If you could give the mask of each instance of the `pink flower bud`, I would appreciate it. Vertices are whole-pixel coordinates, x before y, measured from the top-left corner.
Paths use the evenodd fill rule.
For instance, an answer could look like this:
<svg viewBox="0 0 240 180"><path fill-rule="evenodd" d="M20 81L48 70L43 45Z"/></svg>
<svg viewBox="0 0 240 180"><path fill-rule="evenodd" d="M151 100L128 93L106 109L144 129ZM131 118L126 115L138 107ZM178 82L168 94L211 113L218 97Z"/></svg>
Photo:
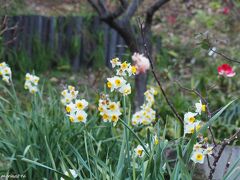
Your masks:
<svg viewBox="0 0 240 180"><path fill-rule="evenodd" d="M147 58L142 54L140 54L135 52L132 56L132 61L133 59L134 65L135 65L137 70L137 74L146 73L146 72L150 67L150 63L148 58Z"/></svg>

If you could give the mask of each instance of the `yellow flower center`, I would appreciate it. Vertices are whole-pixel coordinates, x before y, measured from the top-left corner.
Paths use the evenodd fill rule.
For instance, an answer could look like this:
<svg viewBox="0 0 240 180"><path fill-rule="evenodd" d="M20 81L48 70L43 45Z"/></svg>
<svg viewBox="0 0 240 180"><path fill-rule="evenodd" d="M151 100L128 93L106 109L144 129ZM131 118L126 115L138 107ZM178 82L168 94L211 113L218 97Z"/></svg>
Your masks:
<svg viewBox="0 0 240 180"><path fill-rule="evenodd" d="M33 88L31 91L32 95L33 94L36 92Z"/></svg>
<svg viewBox="0 0 240 180"><path fill-rule="evenodd" d="M196 160L201 161L203 159L203 155L201 154L197 154L196 156Z"/></svg>
<svg viewBox="0 0 240 180"><path fill-rule="evenodd" d="M69 113L71 110L70 106L66 106L66 111Z"/></svg>
<svg viewBox="0 0 240 180"><path fill-rule="evenodd" d="M82 106L84 105L80 102L76 104L77 108L81 110L82 110L84 106Z"/></svg>
<svg viewBox="0 0 240 180"><path fill-rule="evenodd" d="M144 119L142 122L143 125L147 125L148 123L148 121Z"/></svg>
<svg viewBox="0 0 240 180"><path fill-rule="evenodd" d="M134 74L136 74L137 69L135 68L137 67L133 66L131 68L131 72Z"/></svg>
<svg viewBox="0 0 240 180"><path fill-rule="evenodd" d="M111 82L107 82L107 87L110 88L112 87L112 83Z"/></svg>
<svg viewBox="0 0 240 180"><path fill-rule="evenodd" d="M71 91L71 95L74 96L75 96L75 91Z"/></svg>
<svg viewBox="0 0 240 180"><path fill-rule="evenodd" d="M142 156L143 150L142 149L138 149L137 152L138 155L141 156Z"/></svg>
<svg viewBox="0 0 240 180"><path fill-rule="evenodd" d="M104 119L102 120L108 120L109 116L107 114L103 114L102 118Z"/></svg>
<svg viewBox="0 0 240 180"><path fill-rule="evenodd" d="M131 92L131 90L129 89L125 89L124 92L124 94L130 94Z"/></svg>
<svg viewBox="0 0 240 180"><path fill-rule="evenodd" d="M109 108L112 112L113 111L116 109L116 105L115 104L111 104L110 106L109 104Z"/></svg>
<svg viewBox="0 0 240 180"><path fill-rule="evenodd" d="M134 119L132 122L133 125L136 125L137 123L136 119L135 121Z"/></svg>
<svg viewBox="0 0 240 180"><path fill-rule="evenodd" d="M125 60L125 62L121 64L121 69L123 69L123 70L127 68L128 66L127 62Z"/></svg>
<svg viewBox="0 0 240 180"><path fill-rule="evenodd" d="M156 137L154 142L156 146L158 143L159 145L159 141L157 137Z"/></svg>
<svg viewBox="0 0 240 180"><path fill-rule="evenodd" d="M151 117L148 115L146 115L146 118L150 119Z"/></svg>
<svg viewBox="0 0 240 180"><path fill-rule="evenodd" d="M82 122L84 118L82 115L80 115L77 117L78 121Z"/></svg>
<svg viewBox="0 0 240 180"><path fill-rule="evenodd" d="M201 109L204 113L206 110L206 105L202 105Z"/></svg>
<svg viewBox="0 0 240 180"><path fill-rule="evenodd" d="M193 123L195 121L195 117L190 117L189 120L189 122Z"/></svg>
<svg viewBox="0 0 240 180"><path fill-rule="evenodd" d="M118 120L118 116L114 115L112 115L112 121L115 122Z"/></svg>
<svg viewBox="0 0 240 180"><path fill-rule="evenodd" d="M121 84L121 80L120 79L116 79L115 82L116 86L120 86Z"/></svg>

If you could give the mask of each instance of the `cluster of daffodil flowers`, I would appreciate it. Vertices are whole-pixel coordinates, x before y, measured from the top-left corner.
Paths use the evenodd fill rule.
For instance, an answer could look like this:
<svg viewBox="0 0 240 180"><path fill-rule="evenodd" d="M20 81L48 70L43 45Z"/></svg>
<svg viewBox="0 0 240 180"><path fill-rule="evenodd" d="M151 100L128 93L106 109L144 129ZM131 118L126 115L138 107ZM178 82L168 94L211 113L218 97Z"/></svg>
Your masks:
<svg viewBox="0 0 240 180"><path fill-rule="evenodd" d="M69 87L61 92L63 93L61 93L63 97L61 100L61 101L65 106L66 111L69 118L70 122L81 122L86 123L87 118L87 114L85 111L88 105L88 102L84 99L77 99L78 91L75 91L75 87L73 86L67 86Z"/></svg>
<svg viewBox="0 0 240 180"><path fill-rule="evenodd" d="M119 116L122 114L120 110L120 102L113 102L109 99L107 95L102 95L102 96L99 100L98 110L100 111L100 115L101 115L103 121L106 122L113 122L113 123L115 126L118 120L119 120Z"/></svg>
<svg viewBox="0 0 240 180"><path fill-rule="evenodd" d="M3 63L0 63L0 76L2 76L3 81L7 82L8 84L10 82L11 78L11 70L9 66L5 62L1 62Z"/></svg>
<svg viewBox="0 0 240 180"><path fill-rule="evenodd" d="M125 96L131 94L131 87L129 82L128 84L125 78L128 76L129 77L136 74L136 67L131 65L125 61L126 62L121 63L119 59L120 58L115 58L110 61L112 65L112 69L113 67L116 72L116 75L110 78L107 78L107 86L110 90L111 92L116 91L120 92L123 96ZM120 102L115 102L111 101L108 95L102 95L100 99L99 100L98 109L100 112L101 117L104 122L112 122L115 126L118 121L121 114Z"/></svg>
<svg viewBox="0 0 240 180"><path fill-rule="evenodd" d="M200 164L204 163L204 159L206 155L212 155L213 147L209 145L207 141L208 141L207 138L203 138L202 136L199 136L198 141L199 142L195 144L193 148L193 151L191 156L191 160L195 162L193 163L202 163Z"/></svg>
<svg viewBox="0 0 240 180"><path fill-rule="evenodd" d="M73 86L68 86L68 88L62 91L61 94L63 98L61 100L62 104L65 105L69 104L71 102L75 99L76 99L77 95L78 95L78 91L75 91L75 87Z"/></svg>
<svg viewBox="0 0 240 180"><path fill-rule="evenodd" d="M38 83L40 78L38 76L30 74L31 73L27 73L25 77L25 81L24 88L28 90L29 90L29 92L33 94L37 92L38 90Z"/></svg>
<svg viewBox="0 0 240 180"><path fill-rule="evenodd" d="M156 111L152 109L152 105L154 104L154 96L155 94L156 96L157 92L154 88L151 88L144 93L145 97L145 103L141 106L141 110L136 112L133 116L132 119L132 124L135 125L139 125L143 124L144 125L148 125L155 121Z"/></svg>
<svg viewBox="0 0 240 180"><path fill-rule="evenodd" d="M193 134L195 130L198 131L201 127L202 122L200 120L196 120L196 116L202 115L201 114L201 112L205 112L206 110L206 105L202 104L201 99L198 104L197 102L195 105L196 109L195 112L188 112L184 114L184 134Z"/></svg>
<svg viewBox="0 0 240 180"><path fill-rule="evenodd" d="M126 61L122 63L119 60L119 58L115 58L110 61L112 65L112 66L116 71L116 75L110 78L107 78L108 82L107 81L107 86L111 91L112 92L115 90L121 93L125 96L131 94L131 88L130 83L126 83L128 82L123 78L126 76L131 76L136 74L136 70L137 71L135 66L129 65L131 64L126 62Z"/></svg>

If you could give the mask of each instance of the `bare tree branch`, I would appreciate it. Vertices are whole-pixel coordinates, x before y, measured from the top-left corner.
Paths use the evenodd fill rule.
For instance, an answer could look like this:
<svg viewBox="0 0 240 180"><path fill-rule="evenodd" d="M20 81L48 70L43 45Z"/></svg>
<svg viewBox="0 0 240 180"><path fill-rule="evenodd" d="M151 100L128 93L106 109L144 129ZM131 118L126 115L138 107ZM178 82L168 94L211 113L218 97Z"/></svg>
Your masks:
<svg viewBox="0 0 240 180"><path fill-rule="evenodd" d="M171 0L157 0L153 5L148 8L146 12L145 25L147 27L151 26L153 18L154 15L157 10L162 6L169 1Z"/></svg>
<svg viewBox="0 0 240 180"><path fill-rule="evenodd" d="M16 35L18 26L18 21L14 26L10 26L9 28L8 24L8 20L7 16L4 16L1 24L0 25L0 36L2 36L5 32L9 31L13 32L12 34L12 38L8 40L5 42L3 42L3 45L8 45L12 43L17 39Z"/></svg>
<svg viewBox="0 0 240 180"><path fill-rule="evenodd" d="M124 19L129 19L134 15L137 10L137 9L141 4L143 1L144 0L132 0L132 1L129 5L127 9L125 14Z"/></svg>
<svg viewBox="0 0 240 180"><path fill-rule="evenodd" d="M115 19L121 15L122 13L123 15L124 10L127 6L127 2L124 0L120 0L120 4L114 11L110 12L105 5L103 0L88 0L88 1L97 12L102 20L107 21Z"/></svg>
<svg viewBox="0 0 240 180"><path fill-rule="evenodd" d="M177 81L175 81L180 88L186 91L191 92L197 95L206 106L207 111L209 119L210 118L212 117L212 112L210 111L209 104L207 101L201 94L198 90L188 88L184 87Z"/></svg>
<svg viewBox="0 0 240 180"><path fill-rule="evenodd" d="M96 1L94 0L88 0L88 1L91 5L97 12L101 17L103 15L101 10Z"/></svg>

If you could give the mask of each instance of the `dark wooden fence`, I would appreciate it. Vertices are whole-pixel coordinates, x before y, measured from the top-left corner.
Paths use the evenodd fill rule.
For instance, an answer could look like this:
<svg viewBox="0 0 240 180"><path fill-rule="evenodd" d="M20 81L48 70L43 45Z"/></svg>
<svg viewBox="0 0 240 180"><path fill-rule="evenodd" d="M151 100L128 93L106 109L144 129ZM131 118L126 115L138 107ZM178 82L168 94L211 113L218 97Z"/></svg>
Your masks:
<svg viewBox="0 0 240 180"><path fill-rule="evenodd" d="M36 42L44 48L53 50L57 54L59 58L63 56L70 60L70 62L74 70L78 70L83 64L91 65L91 63L97 63L101 58L104 64L109 65L109 60L116 56L122 56L126 50L126 46L123 40L118 33L107 25L101 22L98 17L51 17L39 16L17 16L9 17L10 24L18 23L17 38L12 44L7 47L13 50L25 50L30 58L34 52L33 48ZM9 39L13 32L8 32L4 34L4 39Z"/></svg>

